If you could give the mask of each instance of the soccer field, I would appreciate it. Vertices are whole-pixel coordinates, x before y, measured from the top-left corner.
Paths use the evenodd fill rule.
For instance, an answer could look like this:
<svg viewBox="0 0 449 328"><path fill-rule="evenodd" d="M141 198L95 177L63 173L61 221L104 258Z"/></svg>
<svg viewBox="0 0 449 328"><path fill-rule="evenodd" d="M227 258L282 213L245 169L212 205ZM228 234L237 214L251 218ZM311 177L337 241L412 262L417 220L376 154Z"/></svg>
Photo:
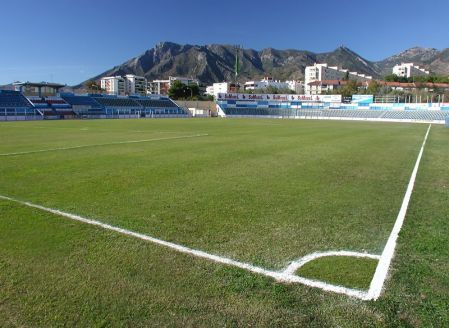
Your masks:
<svg viewBox="0 0 449 328"><path fill-rule="evenodd" d="M0 200L0 321L9 326L44 326L64 324L82 326L148 325L219 326L247 325L274 326L443 326L449 324L449 250L449 171L449 129L432 125L422 156L409 206L383 292L377 301L368 301L306 285L317 281L324 286L341 286L344 291L367 291L398 215L429 125L362 122L243 119L161 119L157 120L115 120L10 122L0 124L0 196L7 197ZM324 256L294 269L290 276L301 277L301 281L285 281L267 273L282 273L292 264L311 255L331 251L351 251L361 256ZM109 226L94 226L70 219L70 214ZM127 235L107 227L124 229L139 236ZM44 208L30 207L22 202L28 202Z"/></svg>

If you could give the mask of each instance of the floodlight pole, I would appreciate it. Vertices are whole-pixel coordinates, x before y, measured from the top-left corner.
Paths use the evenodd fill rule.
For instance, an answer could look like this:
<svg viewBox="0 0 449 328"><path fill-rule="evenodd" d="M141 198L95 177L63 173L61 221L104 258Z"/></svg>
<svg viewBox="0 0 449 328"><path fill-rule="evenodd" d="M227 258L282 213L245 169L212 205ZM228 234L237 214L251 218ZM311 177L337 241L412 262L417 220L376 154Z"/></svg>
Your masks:
<svg viewBox="0 0 449 328"><path fill-rule="evenodd" d="M238 81L238 77L240 69L240 60L239 58L241 46L240 45L236 45L235 48L235 63L234 72L235 76L234 77L234 81L235 87L237 87Z"/></svg>

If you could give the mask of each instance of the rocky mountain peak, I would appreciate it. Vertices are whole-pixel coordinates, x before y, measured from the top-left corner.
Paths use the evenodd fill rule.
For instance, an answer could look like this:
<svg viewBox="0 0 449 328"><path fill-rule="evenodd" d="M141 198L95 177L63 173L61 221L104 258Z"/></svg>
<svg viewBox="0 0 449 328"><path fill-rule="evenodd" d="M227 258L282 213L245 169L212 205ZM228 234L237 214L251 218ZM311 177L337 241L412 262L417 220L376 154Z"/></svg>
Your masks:
<svg viewBox="0 0 449 328"><path fill-rule="evenodd" d="M244 49L240 52L241 66L240 77L241 81L256 79L265 76L270 76L279 80L302 79L305 67L316 63L328 63L333 66L337 66L369 75L377 78L391 73L391 69L396 63L405 62L412 62L430 69L437 74L449 73L449 60L448 51L439 51L433 48L414 47L379 62L373 62L365 59L347 47L342 45L333 51L324 53L315 53L308 51L291 49L283 50L268 48L259 51L252 49ZM205 84L226 81L233 79L235 56L234 46L223 44L199 45L179 44L165 41L159 43L144 53L95 77L96 81L104 76L126 74L135 74L144 76L149 80L166 78L177 75L193 77L198 79Z"/></svg>

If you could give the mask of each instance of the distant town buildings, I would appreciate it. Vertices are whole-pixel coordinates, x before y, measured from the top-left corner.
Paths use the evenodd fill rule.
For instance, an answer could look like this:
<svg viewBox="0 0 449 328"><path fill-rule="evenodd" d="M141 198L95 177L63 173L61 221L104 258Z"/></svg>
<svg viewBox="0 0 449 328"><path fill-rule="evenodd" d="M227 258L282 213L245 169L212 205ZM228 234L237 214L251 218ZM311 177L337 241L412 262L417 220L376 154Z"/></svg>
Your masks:
<svg viewBox="0 0 449 328"><path fill-rule="evenodd" d="M172 85L175 81L179 81L184 84L186 85L193 84L199 85L199 81L196 79L185 77L175 77L169 76L169 79L163 80L153 80L152 82L148 82L148 86L147 91L148 94L161 94L165 95L168 94L168 91Z"/></svg>
<svg viewBox="0 0 449 328"><path fill-rule="evenodd" d="M115 76L103 77L101 80L101 89L107 93L113 95L135 95L158 94L167 95L170 88L175 81L180 81L186 85L193 84L200 85L197 79L182 77L174 77L170 76L169 79L163 80L155 80L151 82L144 77L129 74L124 76Z"/></svg>
<svg viewBox="0 0 449 328"><path fill-rule="evenodd" d="M428 75L431 73L430 72L422 68L421 68L413 63L403 63L399 65L395 65L393 68L392 73L400 77L404 77L409 78L415 76L423 76Z"/></svg>
<svg viewBox="0 0 449 328"><path fill-rule="evenodd" d="M355 80L358 82L366 82L372 80L372 77L362 74L355 72L351 72L346 69L340 69L336 66L330 66L326 63L322 63L320 64L316 63L312 66L307 66L305 69L305 94L320 94L325 91L322 87L322 83L316 83L311 85L312 82L320 81L339 81L347 79Z"/></svg>
<svg viewBox="0 0 449 328"><path fill-rule="evenodd" d="M294 91L295 94L304 94L304 85L303 81L299 81L291 80L292 81L287 81L285 82L290 90Z"/></svg>
<svg viewBox="0 0 449 328"><path fill-rule="evenodd" d="M124 76L117 76L103 77L100 82L100 86L102 90L106 91L106 93L113 95L136 95L134 94L145 95L147 92L147 82L146 78L139 76L129 74Z"/></svg>
<svg viewBox="0 0 449 328"><path fill-rule="evenodd" d="M240 90L240 86L239 84L224 82L220 82L222 83L214 83L213 85L209 86L206 87L206 91L205 94L208 95L216 97L220 93L238 93Z"/></svg>
<svg viewBox="0 0 449 328"><path fill-rule="evenodd" d="M216 97L220 93L226 93L231 92L231 85L235 85L227 82L222 82L220 83L213 83L213 85L209 86L206 87L206 94L209 95Z"/></svg>
<svg viewBox="0 0 449 328"><path fill-rule="evenodd" d="M288 81L275 80L269 76L259 80L246 81L242 86L245 91L273 88L280 90L291 90L296 94L317 95L332 92L346 84L347 80L355 80L360 87L367 87L373 77L367 75L334 66L330 66L326 63L315 63L314 65L305 67L304 82L292 80ZM129 95L138 94L142 95L151 94L156 94L167 95L169 90L175 81L179 81L186 85L193 84L200 85L198 80L193 78L171 76L167 79L159 79L151 81L147 81L144 77L133 75L126 75L124 76L115 76L105 77L101 79L101 89L105 90L108 94L119 95ZM393 67L393 74L401 77L426 76L430 72L412 63L403 63ZM220 93L239 92L240 86L227 82L220 82L206 87L205 93L216 97Z"/></svg>
<svg viewBox="0 0 449 328"><path fill-rule="evenodd" d="M265 78L259 81L254 80L252 81L248 81L243 84L243 88L245 91L254 90L261 90L266 89L270 87L275 88L280 90L284 90L288 89L292 91L297 94L302 94L304 90L304 86L302 82L293 80L283 82L275 80L269 77L265 77ZM206 95L211 95L216 97L220 93L235 93L240 91L240 86L233 83L222 82L220 83L214 83L213 85L207 86L206 91Z"/></svg>
<svg viewBox="0 0 449 328"><path fill-rule="evenodd" d="M288 89L297 93L303 93L303 84L300 82L292 80L293 81L288 81L282 82L278 80L274 80L270 77L266 77L259 81L249 81L244 84L244 90L249 90L266 89L271 87L278 89Z"/></svg>
<svg viewBox="0 0 449 328"><path fill-rule="evenodd" d="M349 82L346 80L324 80L320 81L316 80L308 84L309 88L309 92L308 95L317 95L329 93L335 93L339 89L345 86ZM368 81L357 81L356 84L358 89L366 89L370 83Z"/></svg>
<svg viewBox="0 0 449 328"><path fill-rule="evenodd" d="M285 89L289 88L289 86L286 82L282 82L277 80L274 80L270 77L266 77L259 81L249 81L245 82L244 86L244 90L248 90L265 89L269 87L280 89Z"/></svg>

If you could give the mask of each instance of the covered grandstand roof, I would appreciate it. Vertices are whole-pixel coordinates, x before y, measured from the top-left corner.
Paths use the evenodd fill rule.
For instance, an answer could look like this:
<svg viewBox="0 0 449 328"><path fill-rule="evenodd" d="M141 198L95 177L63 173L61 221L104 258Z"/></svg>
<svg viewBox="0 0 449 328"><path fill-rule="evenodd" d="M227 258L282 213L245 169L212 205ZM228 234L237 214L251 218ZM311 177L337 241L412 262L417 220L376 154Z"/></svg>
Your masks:
<svg viewBox="0 0 449 328"><path fill-rule="evenodd" d="M58 89L66 86L66 84L62 84L47 82L32 82L28 81L24 82L17 81L12 83L15 86L20 86L39 87L48 87Z"/></svg>

